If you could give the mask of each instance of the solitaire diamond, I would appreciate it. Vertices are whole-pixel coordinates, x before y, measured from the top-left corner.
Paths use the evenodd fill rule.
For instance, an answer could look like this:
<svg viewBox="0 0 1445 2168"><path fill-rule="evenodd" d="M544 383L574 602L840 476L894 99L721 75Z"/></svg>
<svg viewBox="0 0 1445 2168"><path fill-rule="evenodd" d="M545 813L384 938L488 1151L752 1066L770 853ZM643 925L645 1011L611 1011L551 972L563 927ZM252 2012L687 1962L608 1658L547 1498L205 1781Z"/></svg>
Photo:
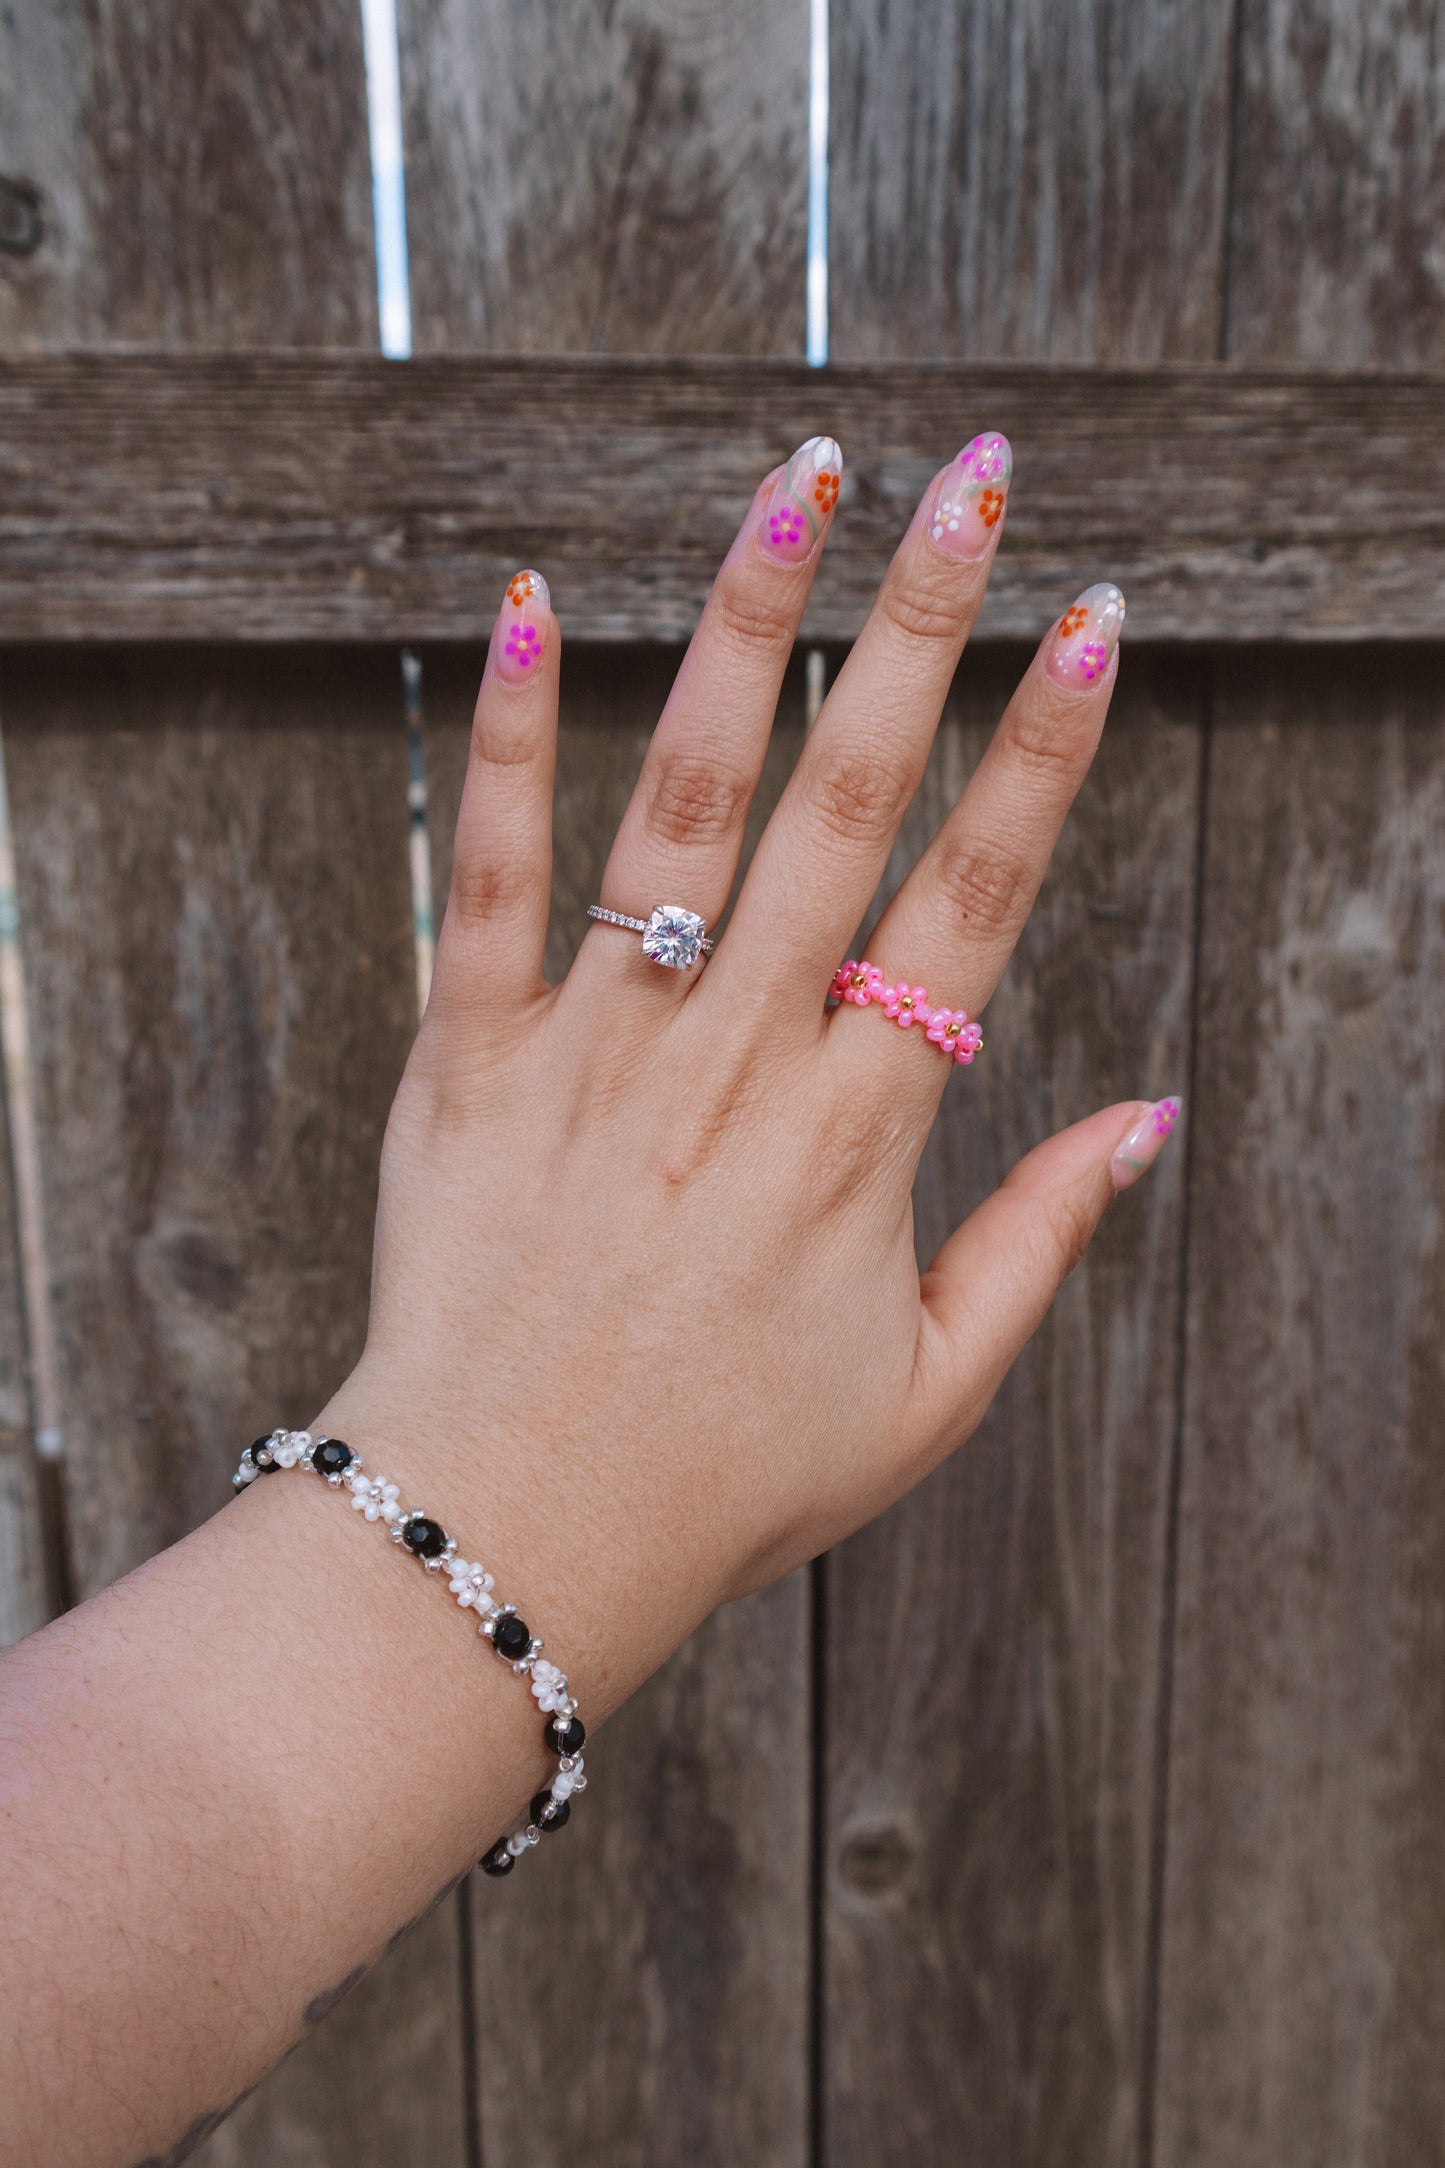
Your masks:
<svg viewBox="0 0 1445 2168"><path fill-rule="evenodd" d="M705 933L704 921L696 914L676 905L660 905L652 911L643 934L642 945L644 954L656 962L670 968L687 969L695 963L701 951Z"/></svg>

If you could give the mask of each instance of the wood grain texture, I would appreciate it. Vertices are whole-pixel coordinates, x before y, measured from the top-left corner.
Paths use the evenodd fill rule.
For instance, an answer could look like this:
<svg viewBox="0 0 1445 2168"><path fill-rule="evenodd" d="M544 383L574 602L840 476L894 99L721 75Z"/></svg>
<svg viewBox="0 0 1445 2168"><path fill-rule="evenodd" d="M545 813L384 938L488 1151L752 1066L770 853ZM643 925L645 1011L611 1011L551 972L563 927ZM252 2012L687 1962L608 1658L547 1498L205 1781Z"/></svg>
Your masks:
<svg viewBox="0 0 1445 2168"><path fill-rule="evenodd" d="M0 1649L42 1625L50 1614L61 1570L52 1552L60 1532L52 1528L35 1451L24 1322L24 1301L7 1095L0 1090ZM0 940L13 939L13 897L0 897L11 925L0 928Z"/></svg>
<svg viewBox="0 0 1445 2168"><path fill-rule="evenodd" d="M237 1445L278 1419L307 1421L354 1360L364 1338L377 1162L386 1114L414 1027L402 740L393 656L239 652L82 654L8 654L0 671L33 1038L39 1136L66 1433L73 1577L79 1594L97 1589L222 1505ZM465 2158L456 1902L247 2102L202 2158L225 2163L340 2159L389 2168L415 2144L453 2168Z"/></svg>
<svg viewBox="0 0 1445 2168"><path fill-rule="evenodd" d="M1233 361L1437 367L1445 356L1445 274L1439 242L1445 211L1445 60L1445 11L1431 0L1241 0L1224 354Z"/></svg>
<svg viewBox="0 0 1445 2168"><path fill-rule="evenodd" d="M702 0L627 0L602 8L577 0L527 10L492 0L399 0L414 347L417 354L459 348L514 352L789 353L804 347L808 27L806 7L740 0L721 10Z"/></svg>
<svg viewBox="0 0 1445 2168"><path fill-rule="evenodd" d="M1438 993L1445 973L1445 713L1438 657L1377 654L1343 667L1319 659L1224 671L1211 759L1189 1274L1190 1305L1161 2013L1158 2168L1424 2167L1439 2160L1445 2098L1438 2044L1445 2028L1445 1876L1438 1833L1445 1782L1445 1494L1440 1457L1445 1297L1445 1036Z"/></svg>
<svg viewBox="0 0 1445 2168"><path fill-rule="evenodd" d="M360 11L337 0L244 0L220 7L203 0L11 0L0 12L0 177L35 190L38 242L24 253L0 250L0 346L129 340L191 348L305 341L374 346L377 321L371 235L371 194Z"/></svg>
<svg viewBox="0 0 1445 2168"><path fill-rule="evenodd" d="M1139 0L876 0L832 7L829 202L830 354L842 360L951 355L970 360L1147 362L1214 359L1218 346L1228 155L1231 0L1181 7Z"/></svg>
<svg viewBox="0 0 1445 2168"><path fill-rule="evenodd" d="M597 1781L566 1839L529 1873L500 1886L474 1877L480 2122L487 2162L557 2168L582 2158L599 2168L671 2168L679 2161L802 2168L808 2157L809 1791L807 1579L801 1575L714 1617L613 1721L587 1758ZM677 653L569 647L564 655L548 975L560 978L581 941L608 852L678 661ZM445 893L481 651L424 656L429 786L439 916ZM802 736L802 669L788 679L748 837L749 851L795 760ZM516 2017L490 2000L496 1981L526 1978L530 1987ZM567 2041L567 2082L555 2082L556 2042Z"/></svg>
<svg viewBox="0 0 1445 2168"><path fill-rule="evenodd" d="M827 1771L823 2004L824 2160L833 2168L890 2158L979 2160L1073 2168L1135 2160L1148 2003L1153 1801L1178 1316L1182 1155L1166 1156L1143 1189L1119 1205L972 1441L918 1492L827 1560ZM1181 663L1127 658L1109 727L1015 961L989 1009L989 1059L950 1088L914 1191L921 1261L1034 1142L1109 1100L1178 1089L1186 1075L1202 690ZM967 663L891 871L898 880L967 779L1024 656Z"/></svg>
<svg viewBox="0 0 1445 2168"><path fill-rule="evenodd" d="M517 563L540 563L571 637L684 638L760 475L819 426L839 436L849 461L843 508L824 557L807 623L809 636L851 638L927 479L982 423L1006 427L1018 457L1008 536L982 620L981 637L1036 635L1089 578L1111 575L1127 589L1135 635L1191 642L1425 637L1435 630L1445 515L1445 380L1194 369L1106 372L897 364L813 372L795 364L424 361L402 367L369 358L270 354L241 357L33 357L0 362L0 639L476 639Z"/></svg>

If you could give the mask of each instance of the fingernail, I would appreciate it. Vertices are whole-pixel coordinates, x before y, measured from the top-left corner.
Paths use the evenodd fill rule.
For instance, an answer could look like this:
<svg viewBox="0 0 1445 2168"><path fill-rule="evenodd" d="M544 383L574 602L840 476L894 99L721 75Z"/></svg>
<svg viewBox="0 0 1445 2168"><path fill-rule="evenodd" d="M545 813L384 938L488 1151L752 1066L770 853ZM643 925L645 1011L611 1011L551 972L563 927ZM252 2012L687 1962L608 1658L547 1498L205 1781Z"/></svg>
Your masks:
<svg viewBox="0 0 1445 2168"><path fill-rule="evenodd" d="M763 515L759 536L760 545L771 558L789 564L803 562L821 539L837 501L842 471L842 454L837 442L826 436L814 436L795 451L775 483Z"/></svg>
<svg viewBox="0 0 1445 2168"><path fill-rule="evenodd" d="M493 644L497 674L507 683L520 683L532 674L544 648L544 629L540 621L551 605L546 579L537 571L527 569L516 572L508 583Z"/></svg>
<svg viewBox="0 0 1445 2168"><path fill-rule="evenodd" d="M1126 606L1121 591L1110 583L1099 583L1086 590L1063 616L1054 632L1046 660L1046 668L1057 683L1073 689L1089 685L1106 673L1124 622Z"/></svg>
<svg viewBox="0 0 1445 2168"><path fill-rule="evenodd" d="M1176 1124L1182 1105L1180 1098L1171 1096L1152 1104L1116 1147L1110 1163L1115 1192L1124 1190L1135 1182L1151 1167Z"/></svg>
<svg viewBox="0 0 1445 2168"><path fill-rule="evenodd" d="M1012 470L1012 450L1007 438L997 433L984 433L973 438L938 482L929 518L929 533L936 544L948 554L964 559L980 559L990 548L1005 506Z"/></svg>

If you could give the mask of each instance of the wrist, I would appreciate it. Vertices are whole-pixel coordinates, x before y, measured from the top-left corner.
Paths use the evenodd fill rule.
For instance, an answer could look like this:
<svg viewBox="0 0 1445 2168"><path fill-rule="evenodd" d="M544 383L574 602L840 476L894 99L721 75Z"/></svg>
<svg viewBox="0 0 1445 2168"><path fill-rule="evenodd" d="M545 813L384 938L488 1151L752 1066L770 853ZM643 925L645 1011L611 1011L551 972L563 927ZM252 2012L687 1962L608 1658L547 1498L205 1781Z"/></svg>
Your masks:
<svg viewBox="0 0 1445 2168"><path fill-rule="evenodd" d="M545 1656L565 1670L593 1732L695 1629L717 1600L698 1602L697 1585L658 1571L636 1517L614 1511L606 1484L583 1480L569 1465L539 1464L538 1440L439 1412L424 1392L364 1359L310 1426L346 1441L363 1454L369 1471L382 1470L401 1485L409 1503L440 1522L466 1559L480 1561L545 1646Z"/></svg>

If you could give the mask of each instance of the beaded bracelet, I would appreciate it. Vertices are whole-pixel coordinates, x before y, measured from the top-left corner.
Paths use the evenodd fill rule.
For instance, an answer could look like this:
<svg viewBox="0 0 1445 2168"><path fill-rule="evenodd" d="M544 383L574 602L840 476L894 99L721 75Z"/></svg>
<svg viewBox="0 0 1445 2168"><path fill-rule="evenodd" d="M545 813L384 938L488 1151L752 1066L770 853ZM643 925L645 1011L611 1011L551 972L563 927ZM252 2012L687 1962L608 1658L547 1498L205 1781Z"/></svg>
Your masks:
<svg viewBox="0 0 1445 2168"><path fill-rule="evenodd" d="M491 1846L480 1862L483 1871L498 1878L511 1872L516 1860L544 1834L562 1828L570 1817L572 1795L587 1788L582 1751L586 1734L563 1672L541 1657L542 1639L533 1636L513 1604L499 1604L493 1599L494 1579L481 1565L460 1559L457 1545L434 1519L401 1503L397 1484L365 1474L361 1456L341 1440L278 1428L248 1447L231 1482L238 1493L264 1474L299 1466L321 1474L330 1488L347 1487L352 1505L367 1521L385 1524L394 1542L407 1549L429 1573L446 1572L460 1608L476 1611L481 1635L517 1675L529 1675L531 1691L547 1719L543 1738L560 1765L549 1785L533 1797L525 1824Z"/></svg>

